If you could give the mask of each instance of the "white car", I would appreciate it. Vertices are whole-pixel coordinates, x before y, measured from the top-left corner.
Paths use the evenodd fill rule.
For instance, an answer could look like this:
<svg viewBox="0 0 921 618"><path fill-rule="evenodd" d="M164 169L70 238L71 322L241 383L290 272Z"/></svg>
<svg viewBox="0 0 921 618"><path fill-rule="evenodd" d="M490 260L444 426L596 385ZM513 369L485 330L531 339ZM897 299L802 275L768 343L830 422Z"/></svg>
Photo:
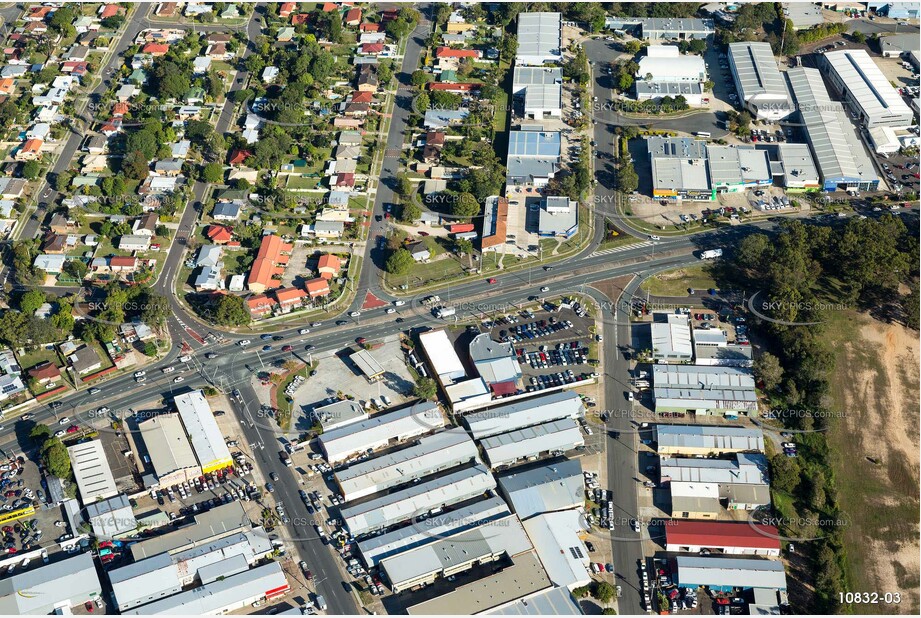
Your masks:
<svg viewBox="0 0 921 618"><path fill-rule="evenodd" d="M146 381L146 377L142 376L140 376L135 378L136 383L142 383Z"/></svg>
<svg viewBox="0 0 921 618"><path fill-rule="evenodd" d="M69 417L63 417L58 421L59 425L66 425L70 423L70 421Z"/></svg>
<svg viewBox="0 0 921 618"><path fill-rule="evenodd" d="M545 293L550 291L550 288L546 286L544 286L540 288L541 293L542 292Z"/></svg>
<svg viewBox="0 0 921 618"><path fill-rule="evenodd" d="M163 373L171 373L175 371L175 367L171 366L167 366L169 367L164 367L162 370Z"/></svg>
<svg viewBox="0 0 921 618"><path fill-rule="evenodd" d="M392 308L388 308L386 311L387 314L391 314L396 313L396 309Z"/></svg>
<svg viewBox="0 0 921 618"><path fill-rule="evenodd" d="M405 301L401 300L397 300L393 302L394 306L402 306L406 304Z"/></svg>
<svg viewBox="0 0 921 618"><path fill-rule="evenodd" d="M353 311L349 313L349 317L356 318L358 317L362 314L358 311Z"/></svg>
<svg viewBox="0 0 921 618"><path fill-rule="evenodd" d="M141 370L143 371L138 371L134 373L134 377L137 378L142 377L146 375L146 371Z"/></svg>
<svg viewBox="0 0 921 618"><path fill-rule="evenodd" d="M180 383L184 381L184 377L183 376L179 376L172 381L175 383Z"/></svg>
<svg viewBox="0 0 921 618"><path fill-rule="evenodd" d="M385 404L383 405L389 406L393 403L392 402L389 397L385 395L381 395L381 401Z"/></svg>
<svg viewBox="0 0 921 618"><path fill-rule="evenodd" d="M188 355L183 356L179 357L179 361L183 363L187 363L191 361L192 357Z"/></svg>
<svg viewBox="0 0 921 618"><path fill-rule="evenodd" d="M305 335L310 333L310 329L304 328L298 331L300 335Z"/></svg>
<svg viewBox="0 0 921 618"><path fill-rule="evenodd" d="M659 236L655 235L650 235L649 238L650 240L655 241L660 241L661 239Z"/></svg>
<svg viewBox="0 0 921 618"><path fill-rule="evenodd" d="M66 434L67 433L63 430L59 430L54 433L54 436L59 438L65 436Z"/></svg>
<svg viewBox="0 0 921 618"><path fill-rule="evenodd" d="M245 347L251 344L251 341L249 340L242 340L238 342L238 345L241 347Z"/></svg>

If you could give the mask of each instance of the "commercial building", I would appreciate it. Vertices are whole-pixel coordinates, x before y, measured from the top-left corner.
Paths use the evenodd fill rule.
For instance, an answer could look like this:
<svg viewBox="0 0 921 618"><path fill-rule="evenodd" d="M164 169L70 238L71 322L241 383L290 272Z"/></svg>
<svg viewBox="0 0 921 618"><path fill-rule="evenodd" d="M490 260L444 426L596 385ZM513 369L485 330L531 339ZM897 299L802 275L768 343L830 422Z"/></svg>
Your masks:
<svg viewBox="0 0 921 618"><path fill-rule="evenodd" d="M691 483L675 481L670 483L668 487L671 500L671 514L673 518L679 518L699 520L717 519L723 513L723 509L720 500L718 484L712 483Z"/></svg>
<svg viewBox="0 0 921 618"><path fill-rule="evenodd" d="M384 376L385 371L383 367L373 356L370 351L362 349L354 353L349 357L351 361L355 363L369 382L375 382Z"/></svg>
<svg viewBox="0 0 921 618"><path fill-rule="evenodd" d="M477 447L466 432L458 427L420 438L413 445L390 453L358 462L335 472L335 478L346 501L350 501L384 491L396 486L412 482L429 475L457 466L471 462L479 463Z"/></svg>
<svg viewBox="0 0 921 618"><path fill-rule="evenodd" d="M492 395L493 391L482 377L472 378L449 385L444 388L446 397L454 413L460 413L490 405L492 401ZM500 383L495 386L498 392L505 392L506 388L510 389L513 383Z"/></svg>
<svg viewBox="0 0 921 618"><path fill-rule="evenodd" d="M653 395L656 413L668 412L703 415L721 415L731 418L740 414L753 415L757 413L757 398L753 376L750 370L737 367L721 367L678 365L653 365Z"/></svg>
<svg viewBox="0 0 921 618"><path fill-rule="evenodd" d="M502 499L494 496L430 517L416 521L404 527L359 541L358 547L365 565L369 568L375 567L384 559L410 549L433 543L437 540L447 538L487 522L503 518L510 514L508 507Z"/></svg>
<svg viewBox="0 0 921 618"><path fill-rule="evenodd" d="M726 331L715 328L709 329L693 329L692 334L694 342L694 363L699 366L722 366L751 367L753 363L752 346L733 343L729 343Z"/></svg>
<svg viewBox="0 0 921 618"><path fill-rule="evenodd" d="M519 13L518 18L517 37L519 41L515 61L517 65L539 66L550 63L558 63L562 61L562 44L561 13L538 12L536 13Z"/></svg>
<svg viewBox="0 0 921 618"><path fill-rule="evenodd" d="M75 479L80 492L81 500L84 505L115 496L119 493L110 467L106 458L103 443L99 440L93 440L68 447L67 449Z"/></svg>
<svg viewBox="0 0 921 618"><path fill-rule="evenodd" d="M685 82L655 81L651 82L643 81L635 81L636 97L638 101L659 100L665 97L675 98L680 96L684 98L687 105L698 106L703 103L704 86L702 82L691 81Z"/></svg>
<svg viewBox="0 0 921 618"><path fill-rule="evenodd" d="M180 593L182 589L182 584L169 553L163 553L120 568L110 570L107 574L112 587L115 604L121 612Z"/></svg>
<svg viewBox="0 0 921 618"><path fill-rule="evenodd" d="M197 547L249 529L251 524L241 503L236 501L216 507L195 516L193 524L136 543L130 546L131 555L135 562L166 552L173 554Z"/></svg>
<svg viewBox="0 0 921 618"><path fill-rule="evenodd" d="M686 138L667 138L655 136L645 138L651 166L653 197L680 200L711 201L715 199L715 191L711 190L707 165L707 146L705 141Z"/></svg>
<svg viewBox="0 0 921 618"><path fill-rule="evenodd" d="M533 516L541 514L580 508L584 505L584 481L581 463L578 459L562 459L525 467L519 467L498 477L499 490L508 503L521 520L527 520Z"/></svg>
<svg viewBox="0 0 921 618"><path fill-rule="evenodd" d="M481 613L489 615L512 616L567 616L580 615L584 613L581 607L573 597L569 589L557 587L538 592L509 602L503 605Z"/></svg>
<svg viewBox="0 0 921 618"><path fill-rule="evenodd" d="M916 2L900 2L872 1L867 3L867 8L874 11L879 15L883 15L892 19L918 19L921 9Z"/></svg>
<svg viewBox="0 0 921 618"><path fill-rule="evenodd" d="M559 132L543 131L541 127L521 128L524 130L510 131L507 158L507 186L527 186L542 187L547 185L560 169L561 145L561 137Z"/></svg>
<svg viewBox="0 0 921 618"><path fill-rule="evenodd" d="M481 238L481 251L501 251L506 247L508 223L508 201L505 197L491 196L485 200L483 223L483 230Z"/></svg>
<svg viewBox="0 0 921 618"><path fill-rule="evenodd" d="M183 428L178 413L159 414L138 424L138 429L146 452L144 462L151 465L159 486L170 487L176 484L190 481L203 474Z"/></svg>
<svg viewBox="0 0 921 618"><path fill-rule="evenodd" d="M347 426L369 418L368 414L357 401L343 399L330 404L324 405L313 409L312 413L314 418L322 425L324 432Z"/></svg>
<svg viewBox="0 0 921 618"><path fill-rule="evenodd" d="M666 536L666 552L697 554L705 549L713 553L717 552L727 555L757 555L771 557L779 557L781 546L778 528L770 525L747 522L722 522L674 521L665 526Z"/></svg>
<svg viewBox="0 0 921 618"><path fill-rule="evenodd" d="M263 599L272 600L284 595L288 592L289 586L284 572L280 564L275 561L268 564L225 577L220 577L201 586L125 612L129 615L218 615L241 609Z"/></svg>
<svg viewBox="0 0 921 618"><path fill-rule="evenodd" d="M912 33L898 34L883 36L879 38L879 43L882 57L901 57L913 51L918 50L921 46L916 35Z"/></svg>
<svg viewBox="0 0 921 618"><path fill-rule="evenodd" d="M356 537L416 518L459 502L482 495L496 486L495 480L483 465L476 465L435 478L383 496L345 507L340 510L345 526L352 535Z"/></svg>
<svg viewBox="0 0 921 618"><path fill-rule="evenodd" d="M561 391L500 406L466 415L463 420L474 439L477 440L554 420L566 418L575 419L583 417L585 413L580 397L575 393Z"/></svg>
<svg viewBox="0 0 921 618"><path fill-rule="evenodd" d="M787 192L817 191L822 188L820 176L808 144L785 142L765 149L771 157L772 166L776 166L775 173L779 171L778 180Z"/></svg>
<svg viewBox="0 0 921 618"><path fill-rule="evenodd" d="M881 126L898 127L905 127L912 124L913 113L865 49L846 49L838 51L831 51L820 56L820 65L829 82L859 122L868 128Z"/></svg>
<svg viewBox="0 0 921 618"><path fill-rule="evenodd" d="M419 334L419 341L433 371L433 375L443 387L466 378L466 371L449 338L445 329L438 329L425 332Z"/></svg>
<svg viewBox="0 0 921 618"><path fill-rule="evenodd" d="M777 121L787 117L793 112L792 101L785 81L778 67L769 42L735 42L728 45L729 64L740 101L757 119Z"/></svg>
<svg viewBox="0 0 921 618"><path fill-rule="evenodd" d="M513 81L512 94L520 100L524 117L531 119L539 119L547 117L562 117L562 69L557 67L540 67L516 66L513 73Z"/></svg>
<svg viewBox="0 0 921 618"><path fill-rule="evenodd" d="M742 192L752 188L772 186L774 180L767 152L752 146L729 146L709 145L708 150L708 162L712 187L719 193L727 193Z"/></svg>
<svg viewBox="0 0 921 618"><path fill-rule="evenodd" d="M213 471L232 466L233 462L224 438L211 409L202 391L198 390L178 395L174 399L175 405L200 467L205 474Z"/></svg>
<svg viewBox="0 0 921 618"><path fill-rule="evenodd" d="M638 38L653 40L684 40L705 39L715 32L713 20L709 19L689 18L635 18L607 17L606 22L606 28L617 31L622 31Z"/></svg>
<svg viewBox="0 0 921 618"><path fill-rule="evenodd" d="M123 493L110 498L86 505L87 518L97 539L104 540L116 539L137 531L137 523L129 500Z"/></svg>
<svg viewBox="0 0 921 618"><path fill-rule="evenodd" d="M72 609L81 606L88 601L100 599L102 592L100 583L91 553L85 552L45 565L37 565L29 570L16 570L13 575L5 577L0 583L0 614L9 615L29 615L70 614Z"/></svg>
<svg viewBox="0 0 921 618"><path fill-rule="evenodd" d="M402 409L377 415L362 421L326 432L319 436L319 443L326 457L331 464L337 464L356 455L441 429L445 426L445 417L435 402L420 402Z"/></svg>
<svg viewBox="0 0 921 618"><path fill-rule="evenodd" d="M464 608L464 614L476 615L505 605L518 599L552 588L552 584L537 555L531 551L513 558L512 564L501 569L490 576L458 587L450 592L406 608L409 615L456 615L459 608Z"/></svg>
<svg viewBox="0 0 921 618"><path fill-rule="evenodd" d="M693 355L689 318L687 314L669 311L653 311L650 331L652 346L652 358L658 362L689 362Z"/></svg>
<svg viewBox="0 0 921 618"><path fill-rule="evenodd" d="M676 45L651 45L646 48L646 55L640 59L636 79L651 83L661 82L666 83L701 83L707 80L706 66L703 57L695 55L682 55Z"/></svg>
<svg viewBox="0 0 921 618"><path fill-rule="evenodd" d="M824 23L824 18L821 5L813 3L801 2L787 2L782 4L782 9L785 17L791 21L795 29L808 29Z"/></svg>
<svg viewBox="0 0 921 618"><path fill-rule="evenodd" d="M704 586L715 592L729 592L737 589L746 590L756 588L786 590L786 581L783 564L777 561L762 559L754 559L678 556L675 560L677 583L679 587L695 588Z"/></svg>
<svg viewBox="0 0 921 618"><path fill-rule="evenodd" d="M879 181L872 162L855 128L849 121L842 105L831 100L819 70L803 67L796 67L788 70L787 75L796 104L798 119L804 131L825 191L841 189L852 192L860 190L871 191L878 189Z"/></svg>
<svg viewBox="0 0 921 618"><path fill-rule="evenodd" d="M482 333L473 338L469 346L469 354L475 368L483 380L495 390L499 384L510 384L514 389L522 375L512 344L493 341L489 333Z"/></svg>
<svg viewBox="0 0 921 618"><path fill-rule="evenodd" d="M763 455L740 453L732 460L697 458L675 458L663 459L660 463L661 482L668 484L673 496L696 496L704 493L686 492L681 488L691 486L716 487L716 498L724 502L728 510L754 510L771 505L767 460ZM673 499L673 516L687 518L692 516L687 514L688 508L683 506Z"/></svg>
<svg viewBox="0 0 921 618"><path fill-rule="evenodd" d="M538 234L543 237L562 238L570 238L578 232L578 202L565 196L547 196L541 200L538 213Z"/></svg>
<svg viewBox="0 0 921 618"><path fill-rule="evenodd" d="M534 460L544 454L559 454L584 445L584 439L579 424L571 418L564 418L486 438L480 441L486 458L493 468L511 465L522 460Z"/></svg>
<svg viewBox="0 0 921 618"><path fill-rule="evenodd" d="M589 552L580 535L585 535L589 530L582 513L576 510L566 510L538 515L524 522L525 529L550 579L556 586L570 589L588 584L592 581L589 572Z"/></svg>
<svg viewBox="0 0 921 618"><path fill-rule="evenodd" d="M686 425L656 424L657 452L662 455L710 456L744 452L764 452L764 438L761 430L738 427L707 425Z"/></svg>
<svg viewBox="0 0 921 618"><path fill-rule="evenodd" d="M532 545L517 515L511 514L503 518L491 521L444 539L391 556L382 560L380 565L394 591L398 593L416 586L434 583L436 579L447 577L469 570L473 566L510 558L531 550Z"/></svg>

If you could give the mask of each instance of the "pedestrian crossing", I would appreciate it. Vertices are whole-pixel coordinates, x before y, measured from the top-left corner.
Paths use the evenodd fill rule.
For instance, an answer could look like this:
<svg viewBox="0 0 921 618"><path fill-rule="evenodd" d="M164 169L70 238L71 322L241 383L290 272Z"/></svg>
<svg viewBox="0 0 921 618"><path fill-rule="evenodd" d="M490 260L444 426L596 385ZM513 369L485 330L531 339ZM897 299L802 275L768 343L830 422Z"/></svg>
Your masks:
<svg viewBox="0 0 921 618"><path fill-rule="evenodd" d="M605 255L622 252L630 250L640 249L655 244L651 241L641 241L643 242L634 243L627 245L620 246L594 252L591 256Z"/></svg>

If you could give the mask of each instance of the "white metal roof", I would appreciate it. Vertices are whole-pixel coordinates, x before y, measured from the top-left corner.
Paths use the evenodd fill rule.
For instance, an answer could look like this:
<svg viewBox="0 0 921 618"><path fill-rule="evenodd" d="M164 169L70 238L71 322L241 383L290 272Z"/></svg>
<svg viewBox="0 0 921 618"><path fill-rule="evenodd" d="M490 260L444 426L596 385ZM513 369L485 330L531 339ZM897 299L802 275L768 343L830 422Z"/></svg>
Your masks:
<svg viewBox="0 0 921 618"><path fill-rule="evenodd" d="M453 345L444 329L440 329L420 333L419 339L425 353L433 369L434 374L438 376L443 383L447 384L466 377L466 372L460 358L454 349Z"/></svg>
<svg viewBox="0 0 921 618"><path fill-rule="evenodd" d="M846 49L825 53L824 61L832 72L836 74L868 119L870 124L886 119L890 119L895 122L904 120L904 124L911 124L912 112L875 62L864 49Z"/></svg>
<svg viewBox="0 0 921 618"><path fill-rule="evenodd" d="M417 484L393 493L342 508L340 512L347 528L355 536L383 528L424 515L436 508L453 504L481 495L496 486L495 480L485 467L480 464L462 469L431 480Z"/></svg>
<svg viewBox="0 0 921 618"><path fill-rule="evenodd" d="M728 484L768 485L767 459L762 455L751 455L742 453L737 455L736 460L726 460L699 458L668 458L660 460L660 476L663 480L668 479L675 482L714 483L723 485Z"/></svg>
<svg viewBox="0 0 921 618"><path fill-rule="evenodd" d="M742 101L760 106L759 102L773 106L779 105L784 109L791 109L790 97L769 43L763 42L738 42L729 44L729 58L740 90L739 95Z"/></svg>
<svg viewBox="0 0 921 618"><path fill-rule="evenodd" d="M63 609L66 614L71 607L82 605L87 600L101 597L101 586L92 557L89 551L44 565L38 564L26 571L17 568L13 575L0 580L0 615L38 615L56 613Z"/></svg>
<svg viewBox="0 0 921 618"><path fill-rule="evenodd" d="M574 508L584 503L584 482L581 463L578 459L564 459L541 464L537 467L515 468L513 471L498 477L499 486L520 518L525 519L537 514Z"/></svg>
<svg viewBox="0 0 921 618"><path fill-rule="evenodd" d="M491 466L496 467L511 463L526 457L534 457L546 452L566 451L584 444L584 440L578 423L573 418L565 418L486 438L481 441L481 445Z"/></svg>
<svg viewBox="0 0 921 618"><path fill-rule="evenodd" d="M678 570L677 575L679 586L697 586L786 589L786 581L783 564L778 561L758 559L723 558L713 557L677 556L676 561Z"/></svg>
<svg viewBox="0 0 921 618"><path fill-rule="evenodd" d="M652 55L642 57L639 62L639 69L637 73L638 80L645 80L647 75L652 75L651 81L665 81L672 82L691 81L702 82L707 79L705 63L703 57L691 55L674 57Z"/></svg>
<svg viewBox="0 0 921 618"><path fill-rule="evenodd" d="M160 414L140 423L138 427L155 473L159 479L178 470L197 468L198 464L188 439L184 431L178 414Z"/></svg>
<svg viewBox="0 0 921 618"><path fill-rule="evenodd" d="M516 66L513 73L513 94L521 94L528 87L533 85L562 84L562 69L558 67L538 67Z"/></svg>
<svg viewBox="0 0 921 618"><path fill-rule="evenodd" d="M553 420L564 418L578 418L584 415L584 409L578 395L571 392L562 391L532 398L466 415L463 419L474 439L476 440Z"/></svg>
<svg viewBox="0 0 921 618"><path fill-rule="evenodd" d="M327 431L319 436L320 443L330 462L338 462L358 453L384 446L392 439L402 440L427 433L445 426L444 416L435 402L419 402L411 406L398 410L376 415L365 420Z"/></svg>
<svg viewBox="0 0 921 618"><path fill-rule="evenodd" d="M80 492L82 501L84 505L119 494L110 466L106 458L103 443L99 440L93 440L68 447L67 449L72 465L73 472Z"/></svg>
<svg viewBox="0 0 921 618"><path fill-rule="evenodd" d="M807 144L792 143L786 142L777 145L778 158L782 165L785 178L785 182L788 186L800 184L817 184L819 180L819 173Z"/></svg>
<svg viewBox="0 0 921 618"><path fill-rule="evenodd" d="M764 438L761 430L733 426L656 424L657 441L659 448L678 449L685 447L698 449L705 448L714 451L730 452L753 451L764 452Z"/></svg>
<svg viewBox="0 0 921 618"><path fill-rule="evenodd" d="M729 146L709 145L708 150L708 163L710 171L711 181L714 187L741 185L768 185L772 183L773 179L770 168L767 151L750 146Z"/></svg>
<svg viewBox="0 0 921 618"><path fill-rule="evenodd" d="M516 58L516 64L540 64L557 61L562 58L561 43L561 13L538 12L536 13L520 13L518 17L518 27L517 31L518 43Z"/></svg>
<svg viewBox="0 0 921 618"><path fill-rule="evenodd" d="M210 406L201 390L197 390L179 395L174 398L176 407L199 463L203 470L212 469L223 464L229 465L232 461L230 453L222 433L217 423Z"/></svg>
<svg viewBox="0 0 921 618"><path fill-rule="evenodd" d="M657 405L685 405L690 408L733 408L753 411L757 410L757 400L753 375L750 370L734 367L720 367L677 365L653 365L654 397Z"/></svg>
<svg viewBox="0 0 921 618"><path fill-rule="evenodd" d="M587 532L581 512L575 510L564 511L539 515L527 520L523 525L551 581L558 587L569 588L588 584L591 580L588 570L589 558L588 550L579 535Z"/></svg>
<svg viewBox="0 0 921 618"><path fill-rule="evenodd" d="M424 436L411 446L391 453L356 463L335 473L336 479L346 500L354 500L425 476L472 460L479 463L476 445L462 428L453 428L428 436Z"/></svg>
<svg viewBox="0 0 921 618"><path fill-rule="evenodd" d="M492 615L519 616L557 616L580 615L584 613L580 605L576 602L568 588L556 587L517 599L502 606L482 613Z"/></svg>
<svg viewBox="0 0 921 618"><path fill-rule="evenodd" d="M691 334L688 316L684 314L665 311L653 312L653 320L650 325L653 354L655 356L669 357L680 356L690 358L692 354Z"/></svg>

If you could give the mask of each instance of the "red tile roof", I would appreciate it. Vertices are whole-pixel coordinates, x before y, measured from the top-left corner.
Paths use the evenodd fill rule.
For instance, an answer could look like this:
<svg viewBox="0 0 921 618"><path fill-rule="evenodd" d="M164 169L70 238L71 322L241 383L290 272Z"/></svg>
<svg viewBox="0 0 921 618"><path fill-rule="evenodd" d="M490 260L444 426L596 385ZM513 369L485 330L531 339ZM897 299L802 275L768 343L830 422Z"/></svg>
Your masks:
<svg viewBox="0 0 921 618"><path fill-rule="evenodd" d="M309 20L309 14L302 13L300 14L295 14L291 15L291 25L297 25L306 24Z"/></svg>
<svg viewBox="0 0 921 618"><path fill-rule="evenodd" d="M666 545L698 546L715 548L722 547L737 547L780 550L779 532L776 527L763 524L754 524L747 522L724 522L702 521L672 520L666 526Z"/></svg>
<svg viewBox="0 0 921 618"><path fill-rule="evenodd" d="M381 24L368 22L360 24L359 28L361 32L377 32L381 31Z"/></svg>
<svg viewBox="0 0 921 618"><path fill-rule="evenodd" d="M441 46L436 49L436 58L478 58L480 54L477 50L459 49L454 49L445 46Z"/></svg>
<svg viewBox="0 0 921 618"><path fill-rule="evenodd" d="M296 7L296 2L285 2L280 5L279 10L279 17L287 17L293 12Z"/></svg>
<svg viewBox="0 0 921 618"><path fill-rule="evenodd" d="M433 91L466 92L470 92L479 89L481 85L477 83L465 83L443 82L434 82L428 84L429 89Z"/></svg>
<svg viewBox="0 0 921 618"><path fill-rule="evenodd" d="M318 268L321 278L329 280L341 269L341 261L337 256L330 254L324 254L320 256L318 263Z"/></svg>
<svg viewBox="0 0 921 618"><path fill-rule="evenodd" d="M232 236L232 228L220 225L210 225L205 231L206 236L212 241L221 242L221 241L226 242L230 240Z"/></svg>
<svg viewBox="0 0 921 618"><path fill-rule="evenodd" d="M253 155L249 150L236 149L231 152L229 160L229 165L235 166L242 165L246 159Z"/></svg>
<svg viewBox="0 0 921 618"><path fill-rule="evenodd" d="M251 315L264 315L270 312L274 304L274 303L266 294L260 294L246 299L247 307Z"/></svg>
<svg viewBox="0 0 921 618"><path fill-rule="evenodd" d="M361 45L361 54L375 54L383 52L384 47L383 43L366 43Z"/></svg>
<svg viewBox="0 0 921 618"><path fill-rule="evenodd" d="M369 91L354 91L351 96L351 103L367 103L369 104L373 102L374 93Z"/></svg>
<svg viewBox="0 0 921 618"><path fill-rule="evenodd" d="M276 290L274 293L276 299L280 305L290 304L301 301L308 296L304 290L297 288L286 288L284 289Z"/></svg>
<svg viewBox="0 0 921 618"><path fill-rule="evenodd" d="M449 233L462 233L467 232L474 231L474 225L471 223L464 223L460 224L453 224L448 226Z"/></svg>
<svg viewBox="0 0 921 618"><path fill-rule="evenodd" d="M158 54L162 55L167 53L169 49L169 44L163 43L148 43L142 48L142 52L152 54Z"/></svg>
<svg viewBox="0 0 921 618"><path fill-rule="evenodd" d="M320 277L306 282L305 287L311 298L315 298L328 295L330 292L328 281Z"/></svg>
<svg viewBox="0 0 921 618"><path fill-rule="evenodd" d="M346 14L344 20L346 24L359 23L362 18L362 12L360 8L351 8Z"/></svg>
<svg viewBox="0 0 921 618"><path fill-rule="evenodd" d="M289 256L283 254L291 251L293 246L282 241L281 237L274 235L267 235L262 237L262 242L248 277L248 285L256 284L268 288L278 287L282 284L278 278L285 270L278 265L288 264Z"/></svg>
<svg viewBox="0 0 921 618"><path fill-rule="evenodd" d="M47 361L28 370L28 375L37 380L48 380L60 378L61 374L59 368L53 363Z"/></svg>
<svg viewBox="0 0 921 618"><path fill-rule="evenodd" d="M99 15L101 19L105 19L117 15L119 12L119 6L114 4L105 5Z"/></svg>
<svg viewBox="0 0 921 618"><path fill-rule="evenodd" d="M340 187L351 187L355 185L355 173L342 173L336 175L336 179L335 186Z"/></svg>
<svg viewBox="0 0 921 618"><path fill-rule="evenodd" d="M117 256L112 256L109 261L110 267L117 267L121 268L128 267L136 267L137 263L137 257Z"/></svg>

